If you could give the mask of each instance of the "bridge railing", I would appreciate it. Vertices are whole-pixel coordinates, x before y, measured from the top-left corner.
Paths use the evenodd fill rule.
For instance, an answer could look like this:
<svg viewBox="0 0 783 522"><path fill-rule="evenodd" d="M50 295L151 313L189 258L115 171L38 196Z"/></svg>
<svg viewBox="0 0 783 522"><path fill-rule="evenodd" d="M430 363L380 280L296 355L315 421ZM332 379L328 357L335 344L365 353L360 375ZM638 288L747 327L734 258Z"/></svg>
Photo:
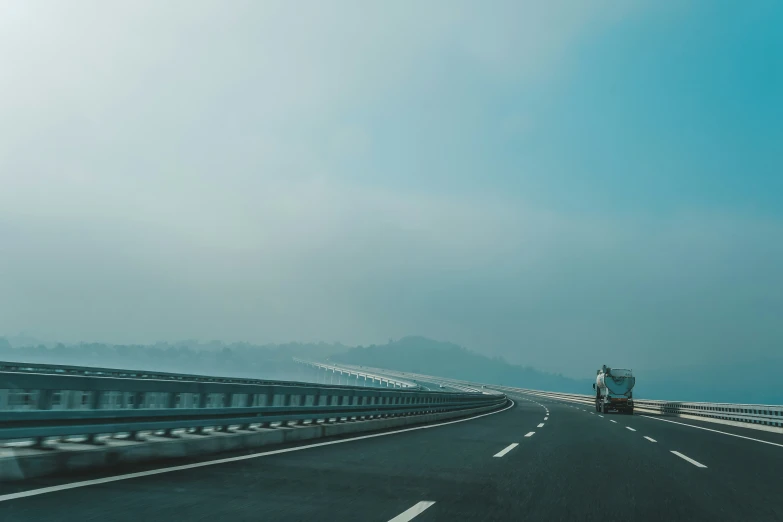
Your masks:
<svg viewBox="0 0 783 522"><path fill-rule="evenodd" d="M356 378L357 380L361 379L375 381L381 384L386 384L387 387L396 387L408 389L418 389L421 387L415 383L400 378L392 373L384 374L366 370L348 365L336 365L325 363L310 361L293 357L293 362L319 370L329 371Z"/></svg>
<svg viewBox="0 0 783 522"><path fill-rule="evenodd" d="M40 366L19 363L2 363L0 371L0 441L34 438L41 447L48 438L87 436L88 442L99 443L96 436L125 434L138 438L140 432L154 432L175 438L174 429L203 433L205 428L221 430L267 427L274 423L295 424L328 423L463 410L502 403L506 398L466 393L450 393L401 388L377 388L260 381L217 377L146 373L138 376L126 376L132 371L82 368L77 371L57 371L53 366L42 372Z"/></svg>

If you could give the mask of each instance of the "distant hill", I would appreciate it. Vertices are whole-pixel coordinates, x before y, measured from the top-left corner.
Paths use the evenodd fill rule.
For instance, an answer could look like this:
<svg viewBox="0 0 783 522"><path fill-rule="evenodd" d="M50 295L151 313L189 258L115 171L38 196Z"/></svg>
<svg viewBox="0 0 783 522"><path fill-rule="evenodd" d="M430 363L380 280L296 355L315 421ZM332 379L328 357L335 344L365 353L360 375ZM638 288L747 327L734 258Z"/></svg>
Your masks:
<svg viewBox="0 0 783 522"><path fill-rule="evenodd" d="M574 393L591 393L591 380L577 380L558 375L541 372L533 368L509 364L501 358L489 358L452 343L437 341L423 337L411 336L379 346L357 347L332 357L332 361L365 366L370 366L458 379L491 383L502 385Z"/></svg>
<svg viewBox="0 0 783 522"><path fill-rule="evenodd" d="M186 341L145 345L117 345L98 343L65 344L57 343L44 344L30 336L21 335L8 338L0 337L0 360L8 361L156 370L170 372L300 381L313 380L313 375L292 362L292 357L338 362L518 387L574 393L592 394L592 378L575 379L509 363L501 358L490 358L454 344L421 337L407 337L381 345L351 347L336 343L295 343L260 345L236 343ZM637 384L634 393L636 398L669 400L769 404L783 404L783 357L730 365L675 366L659 369L636 369Z"/></svg>

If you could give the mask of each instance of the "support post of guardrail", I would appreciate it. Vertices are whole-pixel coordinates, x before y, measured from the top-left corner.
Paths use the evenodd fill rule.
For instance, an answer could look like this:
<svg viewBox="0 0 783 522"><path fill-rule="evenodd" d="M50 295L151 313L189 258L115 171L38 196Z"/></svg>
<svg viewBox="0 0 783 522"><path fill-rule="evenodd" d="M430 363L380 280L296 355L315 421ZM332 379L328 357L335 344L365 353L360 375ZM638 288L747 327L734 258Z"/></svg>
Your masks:
<svg viewBox="0 0 783 522"><path fill-rule="evenodd" d="M313 406L318 406L320 403L320 398L321 394L320 390L317 389L314 394L313 397ZM311 420L312 425L313 424L317 424L318 422L318 418L314 416Z"/></svg>
<svg viewBox="0 0 783 522"><path fill-rule="evenodd" d="M89 405L91 410L96 410L100 409L102 398L103 392L99 390L93 390L90 394L90 400ZM87 444L98 445L103 445L106 443L97 439L98 434L88 434L86 441Z"/></svg>
<svg viewBox="0 0 783 522"><path fill-rule="evenodd" d="M291 394L287 393L283 395L283 402L282 406L285 408L289 408L291 405L293 398ZM296 422L292 420L281 421L281 426L290 426L292 425Z"/></svg>
<svg viewBox="0 0 783 522"><path fill-rule="evenodd" d="M338 396L338 400L337 405L340 406L345 406L346 404L346 396L340 395L342 396ZM347 416L346 415L346 420L344 421L341 416L338 415L336 418L336 422L338 423L342 423L351 419Z"/></svg>
<svg viewBox="0 0 783 522"><path fill-rule="evenodd" d="M200 409L206 409L208 406L207 401L208 403L208 394L204 392L201 392L197 394L198 403L197 403L196 407ZM195 435L208 435L204 431L205 426L199 426L195 428L191 433Z"/></svg>
<svg viewBox="0 0 783 522"><path fill-rule="evenodd" d="M36 404L36 409L41 410L50 410L52 405L51 403L52 399L52 390L46 389L41 389L38 394ZM54 449L46 445L46 437L36 437L33 446L36 449Z"/></svg>
<svg viewBox="0 0 783 522"><path fill-rule="evenodd" d="M302 395L299 395L299 406L304 406L308 397L304 394L300 394ZM292 425L300 426L304 423L304 419L300 419L292 421Z"/></svg>
<svg viewBox="0 0 783 522"><path fill-rule="evenodd" d="M263 402L265 407L269 407L273 406L274 398L274 389L270 387L271 388L267 388L266 392L262 394L259 394L259 396L263 395L264 399ZM260 421L259 424L260 428L271 428L271 423L267 421Z"/></svg>
<svg viewBox="0 0 783 522"><path fill-rule="evenodd" d="M134 409L140 409L144 401L144 392L133 392L130 397L131 402L130 406ZM131 431L128 437L130 440L139 441L144 441L145 439L141 437L138 431Z"/></svg>
<svg viewBox="0 0 783 522"><path fill-rule="evenodd" d="M37 399L36 409L41 410L47 410L51 409L52 390L45 389L39 391Z"/></svg>
<svg viewBox="0 0 783 522"><path fill-rule="evenodd" d="M222 404L217 405L220 407L229 408L233 407L233 399L234 395L232 392L228 392L222 395ZM222 432L231 433L230 425L222 425L217 427L216 431Z"/></svg>
<svg viewBox="0 0 783 522"><path fill-rule="evenodd" d="M164 407L168 409L175 409L177 405L177 400L178 394L171 392L166 394L165 402ZM176 439L181 437L174 433L172 428L168 428L163 432L162 436L166 438Z"/></svg>

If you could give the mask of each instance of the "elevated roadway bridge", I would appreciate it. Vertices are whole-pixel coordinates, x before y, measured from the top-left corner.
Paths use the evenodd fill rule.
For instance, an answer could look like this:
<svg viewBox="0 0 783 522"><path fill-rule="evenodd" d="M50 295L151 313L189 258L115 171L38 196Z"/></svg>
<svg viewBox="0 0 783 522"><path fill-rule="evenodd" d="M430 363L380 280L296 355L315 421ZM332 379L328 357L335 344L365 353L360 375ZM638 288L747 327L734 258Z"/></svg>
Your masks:
<svg viewBox="0 0 783 522"><path fill-rule="evenodd" d="M305 388L303 383L291 383L297 390L276 388L271 396L304 396L353 397L340 405L327 398L329 409L297 411L290 397L279 406L257 406L254 414L282 420L248 427L259 433L322 430L319 439L287 440L269 446L227 450L218 455L193 452L186 455L91 468L0 483L0 520L11 522L37 520L225 520L428 521L569 521L573 520L620 521L754 521L783 520L783 433L775 432L778 406L741 405L708 407L759 411L757 423L700 416L684 402L679 411L614 415L598 414L585 396L511 388L365 368L367 372L414 384L413 389L340 386ZM107 445L167 443L158 432L142 432L147 442L114 440L90 450L84 442L56 443L49 453L104 451ZM201 440L223 440L242 435L242 426L231 424L228 431L208 431ZM363 426L363 430L324 432L343 426ZM751 413L719 411L725 417ZM191 430L183 433L180 440L196 437ZM404 397L423 402L396 402ZM196 411L187 422L199 421ZM439 391L425 390L435 383Z"/></svg>

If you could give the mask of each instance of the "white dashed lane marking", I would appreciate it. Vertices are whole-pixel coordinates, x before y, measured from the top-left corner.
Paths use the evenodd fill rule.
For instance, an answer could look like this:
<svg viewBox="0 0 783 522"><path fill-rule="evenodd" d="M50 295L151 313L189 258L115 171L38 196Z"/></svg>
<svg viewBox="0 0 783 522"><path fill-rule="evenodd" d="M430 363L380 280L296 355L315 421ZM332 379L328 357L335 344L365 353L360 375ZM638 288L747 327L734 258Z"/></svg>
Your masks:
<svg viewBox="0 0 783 522"><path fill-rule="evenodd" d="M671 453L672 453L697 467L702 468L707 468L707 466L702 464L691 458L686 456L683 454L677 451L671 451Z"/></svg>
<svg viewBox="0 0 783 522"><path fill-rule="evenodd" d="M430 507L436 503L433 501L421 501L402 513L391 519L389 522L408 522L417 516Z"/></svg>
<svg viewBox="0 0 783 522"><path fill-rule="evenodd" d="M519 443L513 443L508 446L496 454L495 453L494 457L498 458L502 457L512 450L519 445L517 444Z"/></svg>

